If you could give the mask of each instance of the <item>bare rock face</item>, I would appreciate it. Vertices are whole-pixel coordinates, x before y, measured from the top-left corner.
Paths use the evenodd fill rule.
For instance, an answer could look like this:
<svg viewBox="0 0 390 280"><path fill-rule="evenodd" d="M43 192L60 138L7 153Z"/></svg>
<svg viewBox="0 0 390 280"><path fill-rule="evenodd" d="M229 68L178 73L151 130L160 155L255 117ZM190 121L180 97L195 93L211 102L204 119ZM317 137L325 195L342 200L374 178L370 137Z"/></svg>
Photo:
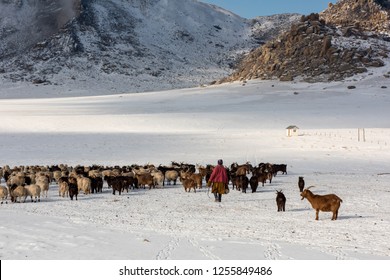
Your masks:
<svg viewBox="0 0 390 280"><path fill-rule="evenodd" d="M331 24L342 28L342 29L354 27L358 28L363 31L367 31L381 33L385 33L389 34L390 28L390 1L386 0L344 0L334 4L329 4L328 9L321 13L320 16L327 24Z"/></svg>
<svg viewBox="0 0 390 280"><path fill-rule="evenodd" d="M218 83L255 79L278 79L282 81L290 81L297 79L313 82L341 80L359 73L366 72L368 67L379 67L384 66L383 58L387 58L390 47L388 35L390 31L387 7L390 6L389 1L374 1L346 0L334 5L330 4L326 11L320 14L311 14L307 16L302 16L300 22L293 24L289 31L283 33L277 39L270 41L252 52L243 59L236 72Z"/></svg>

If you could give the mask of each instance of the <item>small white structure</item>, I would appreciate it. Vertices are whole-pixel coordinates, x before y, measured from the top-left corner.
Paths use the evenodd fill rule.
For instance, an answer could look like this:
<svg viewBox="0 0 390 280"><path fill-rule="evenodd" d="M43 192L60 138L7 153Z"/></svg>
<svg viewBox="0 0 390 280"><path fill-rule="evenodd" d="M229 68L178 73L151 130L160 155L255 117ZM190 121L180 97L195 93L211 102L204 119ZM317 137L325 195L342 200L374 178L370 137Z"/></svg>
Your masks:
<svg viewBox="0 0 390 280"><path fill-rule="evenodd" d="M298 133L299 127L298 127L294 125L291 125L287 127L286 130L286 135L289 137L294 136L298 136Z"/></svg>

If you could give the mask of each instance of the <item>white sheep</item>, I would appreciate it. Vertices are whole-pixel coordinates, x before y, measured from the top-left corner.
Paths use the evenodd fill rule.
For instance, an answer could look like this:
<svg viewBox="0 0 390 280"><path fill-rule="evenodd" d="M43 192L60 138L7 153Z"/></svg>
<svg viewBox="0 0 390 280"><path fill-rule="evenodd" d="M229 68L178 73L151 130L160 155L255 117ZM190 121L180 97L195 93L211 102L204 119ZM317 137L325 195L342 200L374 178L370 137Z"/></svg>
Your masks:
<svg viewBox="0 0 390 280"><path fill-rule="evenodd" d="M151 170L151 174L152 176L154 181L154 185L156 185L163 186L164 182L164 175L161 171L157 170L153 170L152 172Z"/></svg>
<svg viewBox="0 0 390 280"><path fill-rule="evenodd" d="M47 199L49 187L49 178L47 176L43 175L39 175L35 177L36 182L36 186L37 184L41 189L42 196L45 196Z"/></svg>
<svg viewBox="0 0 390 280"><path fill-rule="evenodd" d="M62 176L62 171L54 171L53 173L53 177L56 182L58 183L58 181Z"/></svg>
<svg viewBox="0 0 390 280"><path fill-rule="evenodd" d="M8 191L7 187L0 185L0 196L1 204L3 204L4 200L6 204L7 203Z"/></svg>
<svg viewBox="0 0 390 280"><path fill-rule="evenodd" d="M24 174L18 173L12 173L10 177L8 179L6 183L8 187L12 187L10 186L15 185L20 186L25 184L25 179Z"/></svg>
<svg viewBox="0 0 390 280"><path fill-rule="evenodd" d="M19 202L22 202L22 197L23 199L24 197L23 202L25 202L27 196L27 192L24 186L12 186L10 189L10 194L12 203L13 202L17 202L19 197Z"/></svg>
<svg viewBox="0 0 390 280"><path fill-rule="evenodd" d="M65 197L66 195L68 198L69 194L69 184L65 181L61 181L59 184L59 196Z"/></svg>
<svg viewBox="0 0 390 280"><path fill-rule="evenodd" d="M41 190L40 186L36 185L37 184L31 184L33 185L29 185L25 186L26 192L27 192L27 196L30 196L31 198L31 202L35 202L40 201L40 196ZM34 197L35 201L33 201L33 199Z"/></svg>
<svg viewBox="0 0 390 280"><path fill-rule="evenodd" d="M77 180L78 192L83 191L85 195L86 194L90 194L91 192L91 180L88 178L84 177L80 175L78 175Z"/></svg>
<svg viewBox="0 0 390 280"><path fill-rule="evenodd" d="M172 180L175 186L176 184L176 182L179 176L179 175L178 171L174 170L169 170L165 172L165 178L168 184L172 184L171 183Z"/></svg>
<svg viewBox="0 0 390 280"><path fill-rule="evenodd" d="M98 170L92 170L88 171L88 177L93 178L102 178L102 172L101 172Z"/></svg>

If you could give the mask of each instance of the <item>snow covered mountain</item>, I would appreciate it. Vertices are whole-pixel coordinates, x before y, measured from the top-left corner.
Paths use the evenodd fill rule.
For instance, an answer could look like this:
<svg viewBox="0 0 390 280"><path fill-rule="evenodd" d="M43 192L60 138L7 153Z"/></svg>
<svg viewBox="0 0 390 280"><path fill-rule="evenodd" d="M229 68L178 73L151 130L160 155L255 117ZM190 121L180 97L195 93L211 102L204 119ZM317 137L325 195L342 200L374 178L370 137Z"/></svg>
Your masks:
<svg viewBox="0 0 390 280"><path fill-rule="evenodd" d="M21 84L49 85L66 90L93 90L97 93L111 93L156 90L197 86L224 77L232 72L232 68L241 56L290 25L292 21L297 20L298 15L284 15L247 20L216 6L193 0L108 0L1 0L0 5L0 75L3 82L3 89Z"/></svg>

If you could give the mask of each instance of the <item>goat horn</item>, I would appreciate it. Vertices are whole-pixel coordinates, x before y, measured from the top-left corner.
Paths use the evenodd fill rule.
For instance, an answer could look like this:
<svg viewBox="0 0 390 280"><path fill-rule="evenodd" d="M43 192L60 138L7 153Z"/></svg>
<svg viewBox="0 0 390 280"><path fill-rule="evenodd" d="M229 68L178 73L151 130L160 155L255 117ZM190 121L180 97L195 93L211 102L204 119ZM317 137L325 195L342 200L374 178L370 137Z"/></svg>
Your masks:
<svg viewBox="0 0 390 280"><path fill-rule="evenodd" d="M309 190L311 188L315 187L316 186L309 186L309 187L305 189Z"/></svg>

